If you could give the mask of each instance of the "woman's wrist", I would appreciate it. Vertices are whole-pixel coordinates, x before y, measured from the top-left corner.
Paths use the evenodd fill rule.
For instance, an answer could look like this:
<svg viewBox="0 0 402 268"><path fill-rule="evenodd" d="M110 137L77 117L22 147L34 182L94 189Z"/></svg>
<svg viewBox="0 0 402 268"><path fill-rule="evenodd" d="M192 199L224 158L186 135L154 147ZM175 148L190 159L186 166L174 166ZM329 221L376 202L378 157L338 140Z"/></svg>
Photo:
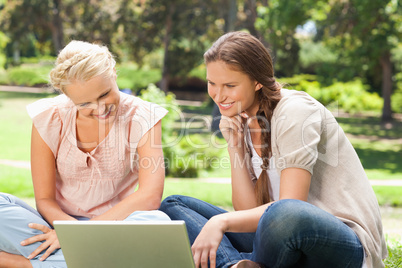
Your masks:
<svg viewBox="0 0 402 268"><path fill-rule="evenodd" d="M233 155L237 154L244 155L244 151L245 152L244 146L228 146L227 148L229 155Z"/></svg>
<svg viewBox="0 0 402 268"><path fill-rule="evenodd" d="M212 217L210 220L214 222L217 226L219 230L223 233L227 232L229 230L229 226L228 222L227 213L222 213L224 214L219 214Z"/></svg>

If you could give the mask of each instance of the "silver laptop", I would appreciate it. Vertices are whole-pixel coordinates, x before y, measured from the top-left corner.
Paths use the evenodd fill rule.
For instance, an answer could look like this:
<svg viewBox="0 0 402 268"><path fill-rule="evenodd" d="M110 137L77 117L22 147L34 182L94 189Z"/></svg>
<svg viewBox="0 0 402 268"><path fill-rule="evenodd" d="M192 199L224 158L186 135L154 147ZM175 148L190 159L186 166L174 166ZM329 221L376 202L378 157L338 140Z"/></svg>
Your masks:
<svg viewBox="0 0 402 268"><path fill-rule="evenodd" d="M193 268L195 267L186 228L184 221L67 221L54 221L54 225L68 268L128 268L132 267L137 268L155 268L159 267L170 268Z"/></svg>

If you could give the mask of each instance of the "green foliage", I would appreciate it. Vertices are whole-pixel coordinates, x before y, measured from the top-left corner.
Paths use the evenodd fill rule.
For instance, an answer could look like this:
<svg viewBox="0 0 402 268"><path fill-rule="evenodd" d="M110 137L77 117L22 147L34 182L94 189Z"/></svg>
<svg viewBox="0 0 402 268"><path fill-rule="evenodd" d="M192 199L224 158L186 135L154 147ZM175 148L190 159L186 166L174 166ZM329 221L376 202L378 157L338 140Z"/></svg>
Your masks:
<svg viewBox="0 0 402 268"><path fill-rule="evenodd" d="M195 134L189 135L185 133L186 130L182 128L178 130L174 128L176 120L183 120L183 115L181 110L177 103L173 93L166 94L154 85L150 84L147 89L140 92L139 97L144 100L158 104L165 108L170 112L162 119L162 139L166 170L167 175L173 177L185 177L189 178L198 177L204 171L210 171L214 168L219 168L220 160L223 151L215 148L225 146L224 141L220 138L207 135Z"/></svg>
<svg viewBox="0 0 402 268"><path fill-rule="evenodd" d="M118 73L117 81L118 87L121 89L126 88L130 89L135 92L139 91L146 88L150 84L154 84L160 80L161 76L160 70L154 69L140 69L134 64L124 64L117 67L117 75Z"/></svg>
<svg viewBox="0 0 402 268"><path fill-rule="evenodd" d="M402 113L402 43L400 43L398 47L393 50L393 61L395 64L395 71L396 75L394 77L394 91L392 96L391 97L391 104L393 112L400 113ZM402 17L401 20L402 22Z"/></svg>
<svg viewBox="0 0 402 268"><path fill-rule="evenodd" d="M10 40L4 33L0 31L0 69L1 71L4 67L6 62L6 53L5 55L4 50L7 44Z"/></svg>
<svg viewBox="0 0 402 268"><path fill-rule="evenodd" d="M303 80L294 88L306 92L326 106L335 104L337 108L338 108L350 113L354 113L364 111L374 111L379 112L381 109L383 104L382 100L377 93L371 93L367 91L367 86L363 85L360 79L356 79L353 81L344 83L342 82L336 82L329 86L325 87L320 85L320 83L316 81L307 81Z"/></svg>
<svg viewBox="0 0 402 268"><path fill-rule="evenodd" d="M47 84L48 82L48 74L51 70L51 66L35 66L30 65L26 66L22 66L18 67L10 68L7 73L7 84L23 86L33 86Z"/></svg>
<svg viewBox="0 0 402 268"><path fill-rule="evenodd" d="M4 85L9 84L8 75L7 77L7 72L4 70L0 69L0 85Z"/></svg>
<svg viewBox="0 0 402 268"><path fill-rule="evenodd" d="M397 113L402 113L402 81L398 84L400 84L400 87L397 88L393 94L391 98L392 110Z"/></svg>
<svg viewBox="0 0 402 268"><path fill-rule="evenodd" d="M358 76L364 78L371 85L371 89L381 93L382 76L380 71L390 68L387 59L388 55L395 47L400 46L400 41L402 38L402 6L396 1L373 0L369 2L362 0L349 0L345 1L333 1L327 3L328 10L326 18L316 22L320 38L334 51L339 55L337 65L339 65L338 71L334 73L343 80L352 78L348 74L354 77ZM386 113L391 108L387 106L384 111ZM386 100L391 96L385 95ZM330 71L326 73L331 75Z"/></svg>
<svg viewBox="0 0 402 268"><path fill-rule="evenodd" d="M157 104L163 107L168 110L167 114L162 120L162 125L163 141L167 142L169 137L173 135L174 130L173 128L174 122L180 118L181 111L179 107L174 94L170 92L166 94L158 88L153 84L149 84L148 87L140 92L139 97L144 100Z"/></svg>
<svg viewBox="0 0 402 268"><path fill-rule="evenodd" d="M170 144L175 142L175 138L178 134L173 127L175 121L179 119L181 114L181 111L175 99L175 95L171 92L167 94L158 88L153 84L149 84L147 89L141 91L139 95L140 98L147 101L158 104L168 110L167 114L162 120L162 137L163 151L165 159L174 158L175 156L174 148L171 146L166 146L166 144ZM169 171L169 163L165 164L167 174Z"/></svg>
<svg viewBox="0 0 402 268"><path fill-rule="evenodd" d="M200 65L199 66L192 69L188 75L190 77L196 77L200 79L205 81L206 79L206 68L204 63Z"/></svg>
<svg viewBox="0 0 402 268"><path fill-rule="evenodd" d="M286 88L293 88L298 85L303 81L305 81L312 82L317 80L317 76L316 75L308 74L298 74L291 77L277 78L278 82L282 84Z"/></svg>
<svg viewBox="0 0 402 268"><path fill-rule="evenodd" d="M301 42L300 46L301 46L300 54L299 54L301 66L304 68L311 66L317 67L316 65L323 63L334 63L337 59L337 55L328 48L321 42L316 42L316 43L311 40L307 39L307 40Z"/></svg>
<svg viewBox="0 0 402 268"><path fill-rule="evenodd" d="M223 168L226 162L221 160L226 156L223 155L224 151L217 148L219 146L222 150L223 143L223 139L213 136L197 134L184 135L172 148L171 146L167 155L165 155L167 161L168 175L173 177L198 178L202 172L207 172L216 169Z"/></svg>

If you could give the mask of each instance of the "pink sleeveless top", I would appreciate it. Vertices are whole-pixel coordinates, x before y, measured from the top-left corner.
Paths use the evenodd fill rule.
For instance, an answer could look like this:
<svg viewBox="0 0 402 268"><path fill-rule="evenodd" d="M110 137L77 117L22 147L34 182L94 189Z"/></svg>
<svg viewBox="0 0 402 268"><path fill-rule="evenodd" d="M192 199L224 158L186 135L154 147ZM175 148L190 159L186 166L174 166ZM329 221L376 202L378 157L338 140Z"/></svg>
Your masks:
<svg viewBox="0 0 402 268"><path fill-rule="evenodd" d="M105 139L94 149L88 153L82 151L77 147L76 130L76 117L77 109L73 102L65 95L40 100L27 106L28 113L42 138L52 151L56 161L56 199L62 210L68 214L76 216L94 217L105 212L135 191L138 181L138 168L136 164L137 147L138 143L145 133L149 130L166 115L167 110L158 105L147 102L128 94L120 93L120 102L114 123Z"/></svg>

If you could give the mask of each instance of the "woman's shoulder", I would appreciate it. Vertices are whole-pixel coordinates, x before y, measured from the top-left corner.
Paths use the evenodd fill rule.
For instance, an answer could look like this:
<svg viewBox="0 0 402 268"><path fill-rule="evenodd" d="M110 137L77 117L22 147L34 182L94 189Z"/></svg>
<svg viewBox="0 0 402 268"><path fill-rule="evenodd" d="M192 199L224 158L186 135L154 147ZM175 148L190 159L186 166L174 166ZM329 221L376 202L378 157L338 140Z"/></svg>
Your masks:
<svg viewBox="0 0 402 268"><path fill-rule="evenodd" d="M43 113L49 113L53 114L58 113L62 110L66 109L70 109L75 106L74 105L71 101L66 95L62 94L55 97L41 99L30 104L26 107L28 114L32 119Z"/></svg>
<svg viewBox="0 0 402 268"><path fill-rule="evenodd" d="M306 115L310 115L310 114L319 110L322 111L326 108L320 103L308 94L302 91L292 90L283 88L281 91L281 99L278 103L274 111L274 116L279 116L287 114L297 117L302 117Z"/></svg>

